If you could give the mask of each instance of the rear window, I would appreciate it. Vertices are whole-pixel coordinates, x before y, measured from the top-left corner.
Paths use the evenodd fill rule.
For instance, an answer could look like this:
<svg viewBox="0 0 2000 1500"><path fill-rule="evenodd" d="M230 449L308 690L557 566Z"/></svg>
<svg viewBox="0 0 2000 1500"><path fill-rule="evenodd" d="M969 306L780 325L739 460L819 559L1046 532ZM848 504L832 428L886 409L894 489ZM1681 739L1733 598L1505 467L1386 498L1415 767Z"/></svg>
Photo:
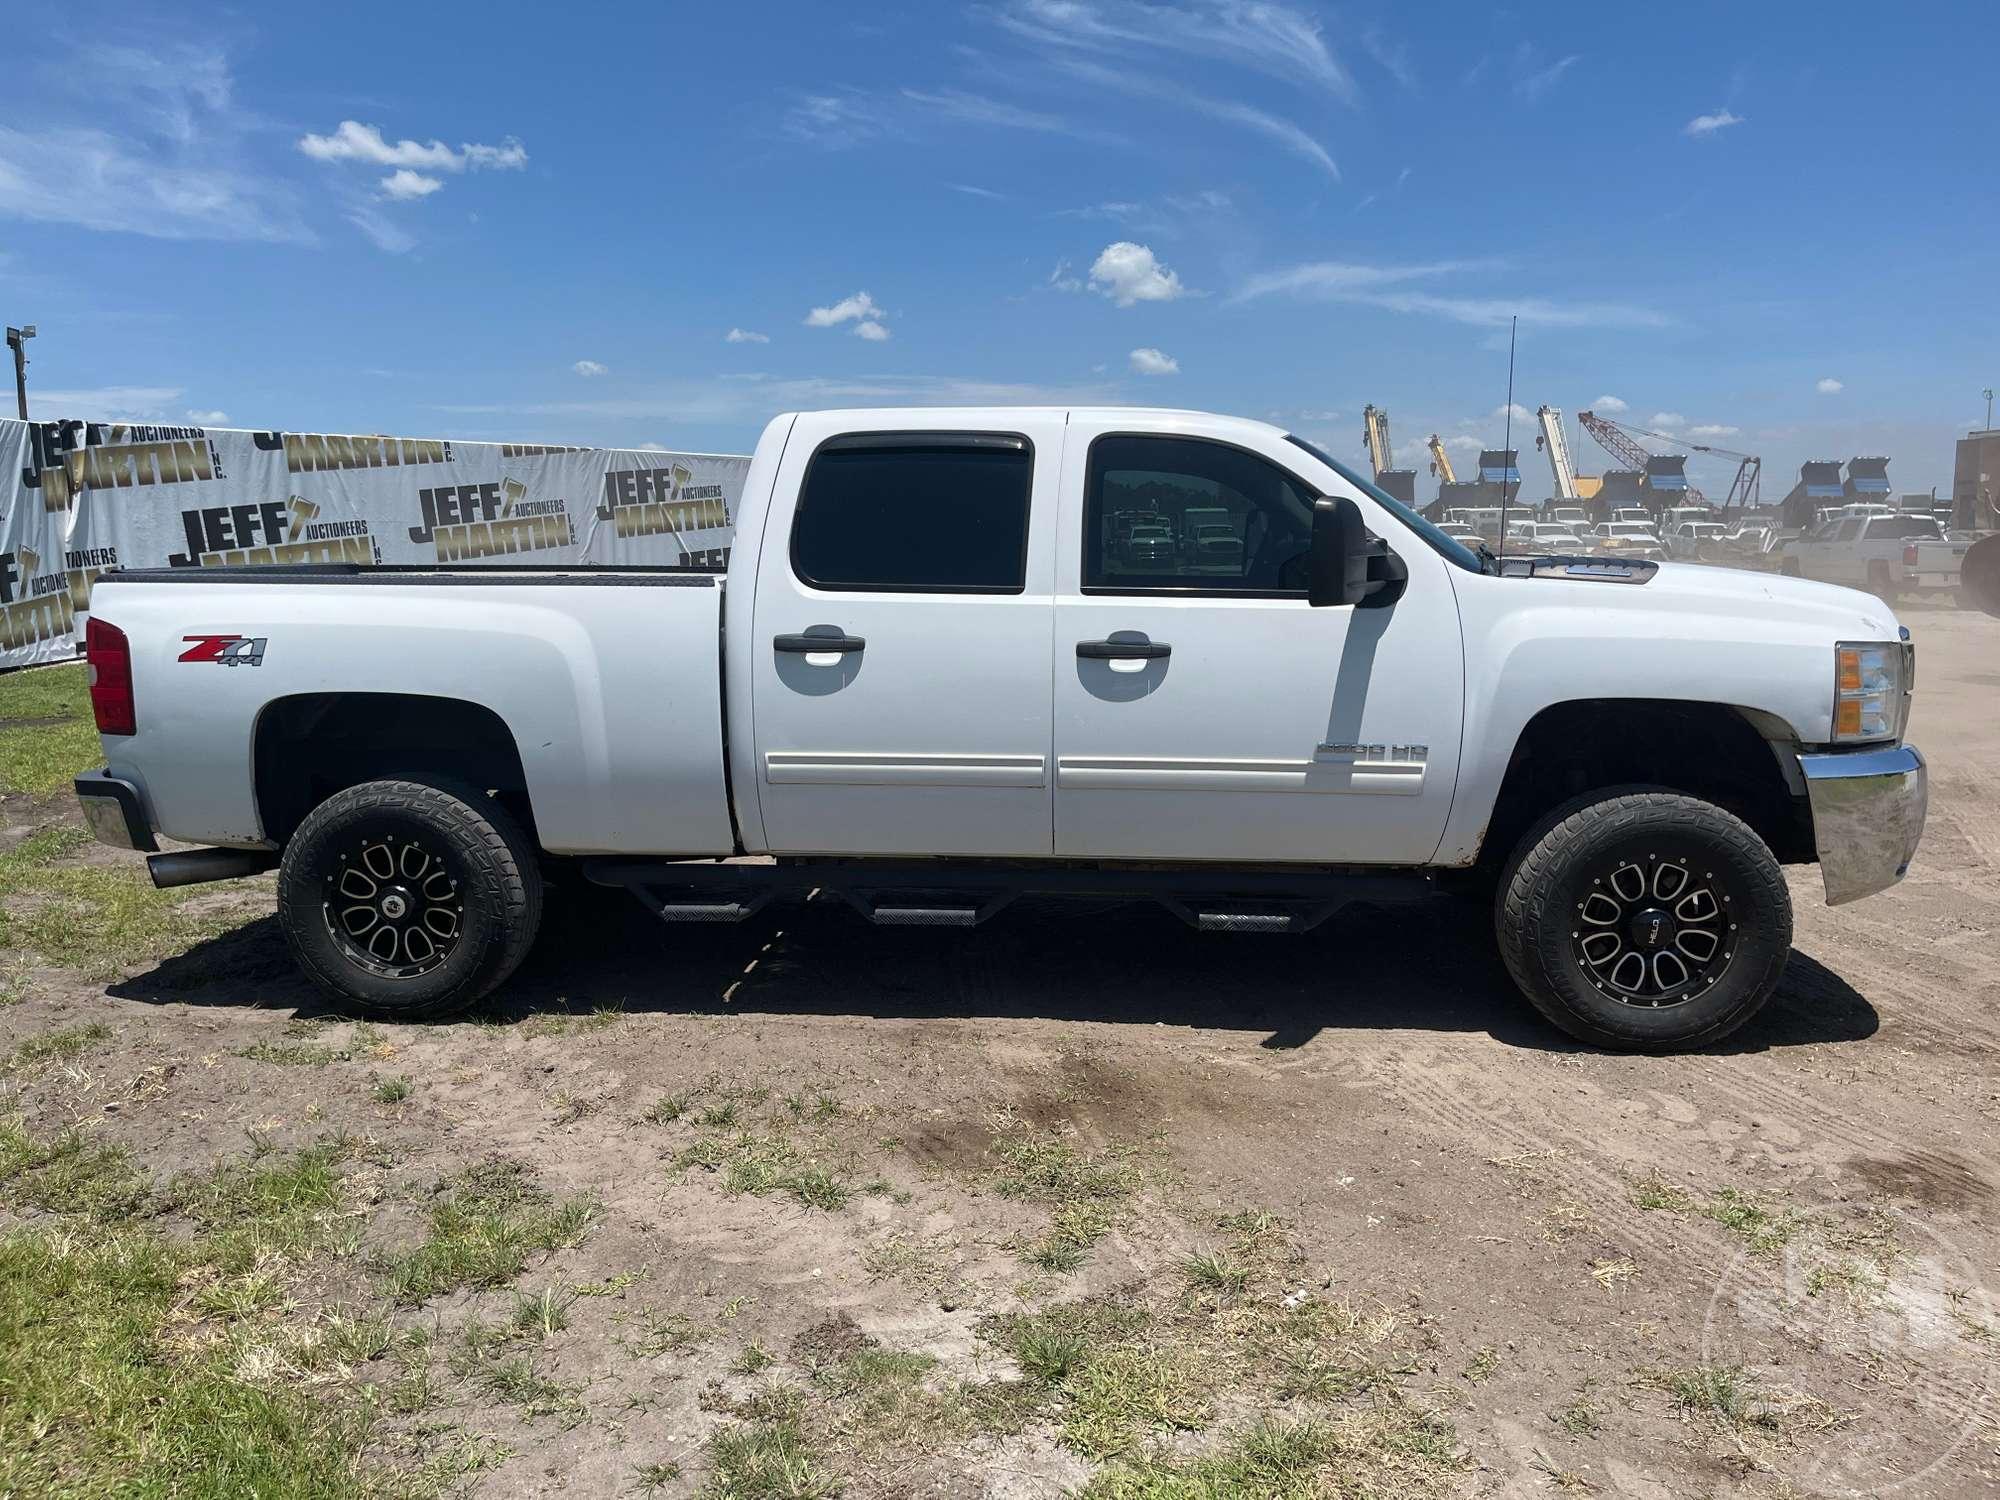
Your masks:
<svg viewBox="0 0 2000 1500"><path fill-rule="evenodd" d="M881 433L838 437L821 446L809 464L794 522L791 549L794 574L813 588L850 591L1017 593L1024 591L1033 455L1029 441L1017 435L974 433Z"/></svg>
<svg viewBox="0 0 2000 1500"><path fill-rule="evenodd" d="M1936 518L1912 515L1874 518L1868 522L1868 538L1873 539L1944 540L1941 528Z"/></svg>

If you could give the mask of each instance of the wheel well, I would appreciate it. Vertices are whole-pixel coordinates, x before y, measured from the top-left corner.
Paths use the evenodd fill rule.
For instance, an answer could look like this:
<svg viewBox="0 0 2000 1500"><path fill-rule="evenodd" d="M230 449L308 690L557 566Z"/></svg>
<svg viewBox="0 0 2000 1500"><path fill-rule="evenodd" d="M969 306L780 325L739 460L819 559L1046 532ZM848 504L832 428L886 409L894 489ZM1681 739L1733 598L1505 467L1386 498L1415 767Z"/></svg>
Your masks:
<svg viewBox="0 0 2000 1500"><path fill-rule="evenodd" d="M256 730L253 759L257 807L265 836L283 845L314 806L347 787L390 775L422 775L446 778L494 793L533 838L532 812L518 749L504 721L489 708L463 700L421 695L377 693L334 693L293 696L276 700L262 710Z"/></svg>
<svg viewBox="0 0 2000 1500"><path fill-rule="evenodd" d="M1780 759L1784 746L1772 737L1783 730L1772 721L1754 723L1749 712L1724 705L1657 700L1598 699L1567 702L1544 709L1528 723L1516 744L1481 851L1481 864L1502 862L1535 820L1562 802L1595 789L1638 784L1664 787L1702 798L1735 813L1760 835L1782 863L1804 863L1815 859L1809 807L1800 786L1796 793Z"/></svg>

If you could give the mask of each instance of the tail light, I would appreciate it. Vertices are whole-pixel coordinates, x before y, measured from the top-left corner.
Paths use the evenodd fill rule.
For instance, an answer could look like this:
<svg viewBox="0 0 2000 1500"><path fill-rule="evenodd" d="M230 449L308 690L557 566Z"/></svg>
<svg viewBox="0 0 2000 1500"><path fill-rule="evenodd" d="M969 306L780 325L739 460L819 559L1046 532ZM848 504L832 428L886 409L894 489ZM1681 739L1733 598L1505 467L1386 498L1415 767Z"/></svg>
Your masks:
<svg viewBox="0 0 2000 1500"><path fill-rule="evenodd" d="M1903 548L1903 566L1908 569L1914 569L1918 566L1919 550L1916 544L1910 543Z"/></svg>
<svg viewBox="0 0 2000 1500"><path fill-rule="evenodd" d="M97 728L102 735L131 735L137 732L129 642L124 632L114 625L93 616L87 622L85 652L88 671L89 692Z"/></svg>

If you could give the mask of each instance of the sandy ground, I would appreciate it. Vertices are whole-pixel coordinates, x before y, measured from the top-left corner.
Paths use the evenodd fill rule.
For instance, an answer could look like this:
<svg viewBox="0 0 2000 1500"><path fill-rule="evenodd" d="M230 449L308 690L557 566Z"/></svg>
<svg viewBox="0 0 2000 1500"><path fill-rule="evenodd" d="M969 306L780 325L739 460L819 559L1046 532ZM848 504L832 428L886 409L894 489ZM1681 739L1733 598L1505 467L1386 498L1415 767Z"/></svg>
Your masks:
<svg viewBox="0 0 2000 1500"><path fill-rule="evenodd" d="M597 1192L607 1211L586 1243L530 1270L522 1285L635 1277L612 1296L579 1300L547 1355L550 1375L584 1392L585 1418L541 1416L465 1393L446 1399L449 1421L502 1442L513 1455L464 1481L474 1495L629 1493L634 1464L677 1457L684 1470L662 1493L694 1493L731 1392L786 1375L803 1335L842 1315L883 1346L927 1353L966 1379L1010 1373L981 1324L993 1314L1168 1286L1186 1254L1219 1244L1218 1215L1265 1210L1283 1221L1306 1290L1381 1309L1420 1334L1397 1379L1454 1426L1467 1462L1450 1493L1686 1496L2000 1493L2000 1148L2000 619L1909 608L1921 674L1910 736L1932 762L1931 821L1915 867L1896 891L1837 910L1822 906L1816 869L1793 870L1797 945L1779 998L1718 1053L1641 1059L1581 1051L1540 1023L1504 978L1478 910L1456 903L1344 914L1305 939L1198 936L1153 908L1023 903L971 934L872 929L839 905L793 904L737 929L664 928L618 896L563 904L521 975L479 1017L364 1036L331 1021L315 1036L353 1054L324 1067L287 1067L235 1054L327 1012L296 977L269 916L106 987L40 968L0 1019L0 1050L46 1029L102 1019L114 1035L69 1066L15 1072L21 1109L51 1124L78 1118L161 1174L229 1158L253 1129L284 1145L342 1129L377 1143L367 1245L407 1242L431 1182L495 1153L525 1164L555 1193ZM874 1188L835 1212L725 1191L715 1173L673 1166L696 1126L645 1118L657 1098L704 1086L835 1099L830 1148ZM991 1191L992 1146L1010 1131L1035 1131L1141 1162L1145 1184L1073 1275L1034 1274L1014 1252L1047 1215ZM1093 1472L1044 1422L846 1477L852 1493L1033 1496L1066 1493ZM1740 1365L1786 1418L1762 1424L1711 1420L1675 1402L1657 1372ZM1720 1193L1808 1226L1762 1253L1713 1206ZM647 1354L633 1329L674 1313L714 1333L687 1353ZM1175 1437L1179 1452L1218 1442L1258 1413L1224 1394L1206 1431ZM439 1325L479 1309L479 1298L455 1293L421 1309ZM414 1080L406 1103L378 1104L372 1084L388 1074ZM1597 1409L1593 1433L1551 1419L1580 1397ZM749 1344L777 1354L775 1374L739 1373ZM1641 1207L1649 1181L1683 1191L1677 1207ZM1825 1273L1860 1258L1860 1286Z"/></svg>

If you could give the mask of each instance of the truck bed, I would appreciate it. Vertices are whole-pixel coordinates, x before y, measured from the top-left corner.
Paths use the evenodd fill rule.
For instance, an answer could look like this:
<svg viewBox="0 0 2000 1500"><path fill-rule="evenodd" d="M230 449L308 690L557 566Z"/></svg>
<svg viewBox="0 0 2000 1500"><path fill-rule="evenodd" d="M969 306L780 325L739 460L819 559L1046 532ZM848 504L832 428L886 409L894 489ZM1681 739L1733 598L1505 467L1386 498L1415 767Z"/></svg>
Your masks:
<svg viewBox="0 0 2000 1500"><path fill-rule="evenodd" d="M722 580L713 572L671 568L333 566L116 570L96 580L91 614L124 630L132 643L138 733L106 740L111 772L138 772L159 831L175 839L229 845L268 844L255 793L255 751L259 719L274 703L307 695L400 694L461 700L493 711L513 739L532 800L538 839L550 852L727 854L735 847L724 774L720 654ZM217 650L218 637L256 643ZM366 610L355 609L357 588L369 592Z"/></svg>

